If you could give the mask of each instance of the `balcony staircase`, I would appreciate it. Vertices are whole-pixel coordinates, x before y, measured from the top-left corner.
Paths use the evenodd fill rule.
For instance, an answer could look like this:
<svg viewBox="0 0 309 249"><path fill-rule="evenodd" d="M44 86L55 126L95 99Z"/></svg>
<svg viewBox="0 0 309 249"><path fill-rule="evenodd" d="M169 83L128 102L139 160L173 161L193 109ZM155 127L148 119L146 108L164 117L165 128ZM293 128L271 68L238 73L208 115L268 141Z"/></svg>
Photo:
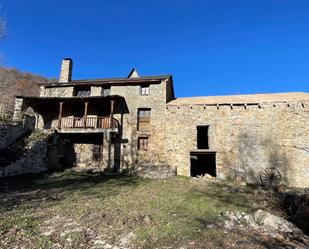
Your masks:
<svg viewBox="0 0 309 249"><path fill-rule="evenodd" d="M47 170L46 158L47 152L48 141L52 133L46 132L40 130L36 130L31 132L20 138L5 149L0 155L0 177L22 174L29 173L33 173L45 171Z"/></svg>
<svg viewBox="0 0 309 249"><path fill-rule="evenodd" d="M26 145L26 141L32 133L31 131L27 131L21 136L20 136L5 149L0 152L0 175L3 176L4 174L5 168L11 164L19 159L22 155L25 150Z"/></svg>

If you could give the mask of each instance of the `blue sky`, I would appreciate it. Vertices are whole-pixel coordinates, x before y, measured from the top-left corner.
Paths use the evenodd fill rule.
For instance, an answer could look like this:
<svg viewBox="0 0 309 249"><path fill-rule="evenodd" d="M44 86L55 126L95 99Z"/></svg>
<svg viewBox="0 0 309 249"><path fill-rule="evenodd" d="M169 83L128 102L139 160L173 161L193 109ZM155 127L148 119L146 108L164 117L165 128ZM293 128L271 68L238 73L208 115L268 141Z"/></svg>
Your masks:
<svg viewBox="0 0 309 249"><path fill-rule="evenodd" d="M176 93L178 97L187 96L216 95L300 91L309 92L309 0L194 0L189 1L175 0L85 0L0 0L1 11L7 18L7 36L0 44L0 51L5 54L4 64L48 77L58 77L61 59L70 56L74 61L73 79L126 76L133 66L142 75L173 74Z"/></svg>

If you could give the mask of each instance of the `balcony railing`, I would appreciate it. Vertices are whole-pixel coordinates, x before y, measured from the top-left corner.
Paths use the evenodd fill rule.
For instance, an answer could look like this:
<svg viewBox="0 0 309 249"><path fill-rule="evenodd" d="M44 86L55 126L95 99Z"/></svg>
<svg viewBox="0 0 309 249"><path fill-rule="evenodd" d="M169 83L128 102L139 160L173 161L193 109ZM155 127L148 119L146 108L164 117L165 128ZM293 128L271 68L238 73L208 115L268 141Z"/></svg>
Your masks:
<svg viewBox="0 0 309 249"><path fill-rule="evenodd" d="M103 129L118 128L118 122L115 118L111 119L111 117L87 117L86 120L82 117L69 117L65 118L61 118L60 127L62 129L87 129L91 128L96 129Z"/></svg>

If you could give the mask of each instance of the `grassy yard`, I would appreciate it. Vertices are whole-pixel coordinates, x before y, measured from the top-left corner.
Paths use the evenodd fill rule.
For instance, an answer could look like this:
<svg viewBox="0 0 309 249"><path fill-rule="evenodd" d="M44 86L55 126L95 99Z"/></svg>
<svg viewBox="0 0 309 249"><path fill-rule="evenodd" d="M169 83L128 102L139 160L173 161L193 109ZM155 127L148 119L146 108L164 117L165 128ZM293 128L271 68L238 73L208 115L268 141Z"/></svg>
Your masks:
<svg viewBox="0 0 309 249"><path fill-rule="evenodd" d="M267 240L249 232L245 234L226 232L220 224L219 213L229 210L238 210L248 212L259 207L264 200L262 196L254 195L252 189L248 187L242 187L226 182L211 182L183 177L176 177L165 180L150 180L125 175L109 176L68 173L63 172L46 175L17 177L4 180L0 179L0 248L104 248L102 241L107 242L111 245L136 248L250 248L266 248Z"/></svg>

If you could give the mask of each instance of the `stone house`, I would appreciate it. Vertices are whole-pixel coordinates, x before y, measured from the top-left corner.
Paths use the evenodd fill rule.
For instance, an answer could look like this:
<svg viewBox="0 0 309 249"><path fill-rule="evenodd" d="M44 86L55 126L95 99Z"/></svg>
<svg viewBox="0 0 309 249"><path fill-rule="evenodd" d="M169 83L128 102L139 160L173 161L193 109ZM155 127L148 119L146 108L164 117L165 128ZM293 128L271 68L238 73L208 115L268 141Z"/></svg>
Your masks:
<svg viewBox="0 0 309 249"><path fill-rule="evenodd" d="M144 167L165 165L175 170L179 175L192 176L207 174L224 179L230 177L240 178L250 181L256 182L263 171L269 168L277 170L287 185L303 187L309 186L309 94L304 93L261 94L207 97L175 98L172 75L148 76L139 76L134 68L126 78L114 78L79 80L72 80L72 59L63 59L59 82L42 84L40 88L40 95L31 97L17 96L15 102L14 121L22 121L26 112L32 111L35 118L35 129L41 129L53 135L48 141L47 158L48 167L53 168L73 167L112 172L118 172L138 166Z"/></svg>

